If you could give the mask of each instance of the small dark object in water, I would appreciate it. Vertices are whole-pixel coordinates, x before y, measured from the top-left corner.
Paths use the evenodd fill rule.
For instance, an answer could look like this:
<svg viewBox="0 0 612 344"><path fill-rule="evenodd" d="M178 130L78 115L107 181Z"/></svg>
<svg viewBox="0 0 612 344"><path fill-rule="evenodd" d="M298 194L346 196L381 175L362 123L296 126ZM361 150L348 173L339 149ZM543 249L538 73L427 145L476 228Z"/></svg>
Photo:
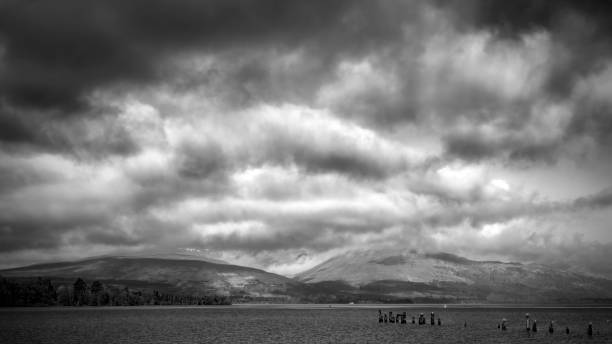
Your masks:
<svg viewBox="0 0 612 344"><path fill-rule="evenodd" d="M592 323L589 323L587 331L587 333L589 337L593 335L593 332Z"/></svg>
<svg viewBox="0 0 612 344"><path fill-rule="evenodd" d="M388 321L388 319L387 314L384 314L384 323L387 323Z"/></svg>
<svg viewBox="0 0 612 344"><path fill-rule="evenodd" d="M379 314L378 317L379 323L382 323L383 321L383 317L382 312L379 308L378 313Z"/></svg>
<svg viewBox="0 0 612 344"><path fill-rule="evenodd" d="M412 316L412 324L415 324L415 316Z"/></svg>
<svg viewBox="0 0 612 344"><path fill-rule="evenodd" d="M404 311L402 315L401 322L402 324L406 324L407 322L407 313L405 312Z"/></svg>
<svg viewBox="0 0 612 344"><path fill-rule="evenodd" d="M437 321L439 327L440 326L442 325L441 320L439 317Z"/></svg>
<svg viewBox="0 0 612 344"><path fill-rule="evenodd" d="M533 332L537 332L537 324L535 319L533 322L532 330Z"/></svg>
<svg viewBox="0 0 612 344"><path fill-rule="evenodd" d="M390 323L394 323L395 321L395 316L394 318L393 313L391 310L389 313L389 321Z"/></svg>
<svg viewBox="0 0 612 344"><path fill-rule="evenodd" d="M554 328L553 321L551 321L549 325L549 329L548 330L550 334L553 334L554 332Z"/></svg>
<svg viewBox="0 0 612 344"><path fill-rule="evenodd" d="M467 327L467 321L464 321L464 328Z"/></svg>
<svg viewBox="0 0 612 344"><path fill-rule="evenodd" d="M506 329L506 319L504 319L506 318L502 319L501 325L501 329L502 331L506 331L507 327Z"/></svg>
<svg viewBox="0 0 612 344"><path fill-rule="evenodd" d="M531 329L530 322L530 318L529 313L526 313L526 330L528 333Z"/></svg>
<svg viewBox="0 0 612 344"><path fill-rule="evenodd" d="M566 326L566 331L565 329L566 334L568 334L569 336L570 331L569 327Z"/></svg>
<svg viewBox="0 0 612 344"><path fill-rule="evenodd" d="M501 327L500 323L498 323L497 328L500 329Z"/></svg>
<svg viewBox="0 0 612 344"><path fill-rule="evenodd" d="M434 312L431 312L430 320L430 324L433 325L435 325L435 317Z"/></svg>

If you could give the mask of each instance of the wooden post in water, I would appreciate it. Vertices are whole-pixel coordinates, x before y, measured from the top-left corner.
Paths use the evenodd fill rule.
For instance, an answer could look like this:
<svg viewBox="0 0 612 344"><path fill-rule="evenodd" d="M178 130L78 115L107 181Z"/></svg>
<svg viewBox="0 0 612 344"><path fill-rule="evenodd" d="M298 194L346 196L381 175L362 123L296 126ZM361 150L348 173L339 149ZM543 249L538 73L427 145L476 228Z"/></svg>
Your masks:
<svg viewBox="0 0 612 344"><path fill-rule="evenodd" d="M531 325L529 313L526 313L526 330L528 333L531 329Z"/></svg>
<svg viewBox="0 0 612 344"><path fill-rule="evenodd" d="M550 334L553 334L554 332L554 325L552 320L551 319L549 326L549 330L548 330Z"/></svg>

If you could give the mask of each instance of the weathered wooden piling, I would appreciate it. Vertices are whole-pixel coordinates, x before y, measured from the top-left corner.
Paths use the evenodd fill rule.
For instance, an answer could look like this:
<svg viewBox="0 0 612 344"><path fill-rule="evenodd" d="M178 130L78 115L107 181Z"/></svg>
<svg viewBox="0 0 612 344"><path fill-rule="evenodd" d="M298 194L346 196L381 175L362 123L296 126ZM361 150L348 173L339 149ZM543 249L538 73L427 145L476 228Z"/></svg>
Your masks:
<svg viewBox="0 0 612 344"><path fill-rule="evenodd" d="M526 330L528 333L531 329L531 323L529 313L526 313Z"/></svg>
<svg viewBox="0 0 612 344"><path fill-rule="evenodd" d="M548 332L551 334L555 333L554 332L554 325L552 320L551 319L549 326Z"/></svg>

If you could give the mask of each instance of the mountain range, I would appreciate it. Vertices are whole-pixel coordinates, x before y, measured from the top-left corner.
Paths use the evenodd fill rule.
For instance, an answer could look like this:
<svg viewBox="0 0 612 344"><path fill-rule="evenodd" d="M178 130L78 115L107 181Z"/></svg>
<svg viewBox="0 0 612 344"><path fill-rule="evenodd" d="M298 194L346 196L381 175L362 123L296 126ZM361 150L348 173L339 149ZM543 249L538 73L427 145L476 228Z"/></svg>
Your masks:
<svg viewBox="0 0 612 344"><path fill-rule="evenodd" d="M361 250L339 255L295 276L296 280L306 283L314 283L332 280L339 280L362 292L374 293L401 299L454 302L527 303L557 303L590 302L612 300L612 281L549 267L543 265L493 261L476 261L446 253L420 253L412 251L389 251Z"/></svg>
<svg viewBox="0 0 612 344"><path fill-rule="evenodd" d="M325 302L410 302L471 303L595 303L612 301L612 281L548 267L543 265L493 261L476 261L446 253L423 253L408 251L358 250L339 255L291 278L253 268L235 265L203 256L183 253L169 253L149 255L114 256L94 257L76 261L41 264L2 270L0 276L13 279L40 277L50 278L55 284L72 283L77 277L92 281L97 280L108 285L124 286L187 295L200 295L213 294L229 296L235 302Z"/></svg>

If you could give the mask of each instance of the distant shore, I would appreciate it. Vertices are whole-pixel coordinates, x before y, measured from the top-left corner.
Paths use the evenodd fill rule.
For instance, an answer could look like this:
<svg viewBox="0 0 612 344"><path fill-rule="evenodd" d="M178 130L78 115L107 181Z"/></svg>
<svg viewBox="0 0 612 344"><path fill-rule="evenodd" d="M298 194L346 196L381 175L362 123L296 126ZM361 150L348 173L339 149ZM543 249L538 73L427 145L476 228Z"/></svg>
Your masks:
<svg viewBox="0 0 612 344"><path fill-rule="evenodd" d="M244 303L239 304L225 305L145 305L123 306L63 306L59 305L49 306L24 306L0 307L0 311L15 310L82 310L105 309L190 309L196 308L201 309L283 309L302 309L306 310L311 309L316 310L335 309L427 309L448 310L471 309L553 309L557 310L602 309L612 309L612 304L599 305L595 304L564 304L560 305L540 304L447 304L445 308L443 304L314 304Z"/></svg>

